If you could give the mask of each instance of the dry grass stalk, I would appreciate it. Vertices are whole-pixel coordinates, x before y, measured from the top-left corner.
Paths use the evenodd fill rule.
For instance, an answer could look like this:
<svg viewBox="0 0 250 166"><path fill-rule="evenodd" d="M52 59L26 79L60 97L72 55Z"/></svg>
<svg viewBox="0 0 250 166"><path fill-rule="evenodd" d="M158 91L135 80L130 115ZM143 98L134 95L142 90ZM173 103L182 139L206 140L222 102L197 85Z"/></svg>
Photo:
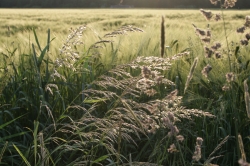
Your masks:
<svg viewBox="0 0 250 166"><path fill-rule="evenodd" d="M239 133L238 138L239 147L241 152L241 159L244 161L246 161L246 155L244 149L244 147L241 135Z"/></svg>
<svg viewBox="0 0 250 166"><path fill-rule="evenodd" d="M193 74L198 62L198 58L195 58L195 59L192 66L191 67L190 71L187 77L187 80L185 85L184 92L185 93L193 76Z"/></svg>
<svg viewBox="0 0 250 166"><path fill-rule="evenodd" d="M244 82L244 91L245 101L246 109L248 117L249 119L250 117L250 102L248 88L247 82L248 80L247 78Z"/></svg>
<svg viewBox="0 0 250 166"><path fill-rule="evenodd" d="M137 27L135 27L131 25L126 25L128 26L123 26L120 28L110 33L105 34L104 36L105 38L108 37L116 37L118 35L127 35L127 32L143 32L145 31Z"/></svg>
<svg viewBox="0 0 250 166"><path fill-rule="evenodd" d="M41 158L42 162L41 160L41 166L44 166L45 165L46 157L46 152L45 148L44 143L43 133L41 131L39 134L39 138L41 153Z"/></svg>
<svg viewBox="0 0 250 166"><path fill-rule="evenodd" d="M229 136L226 136L216 147L213 151L209 156L207 160L206 159L205 164L211 164L211 161L217 158L222 157L222 155L217 156L213 157L211 156L215 154L215 152L217 152L222 146L222 145L226 143L229 138Z"/></svg>
<svg viewBox="0 0 250 166"><path fill-rule="evenodd" d="M161 56L163 59L165 48L165 29L164 22L164 18L162 15L161 29Z"/></svg>

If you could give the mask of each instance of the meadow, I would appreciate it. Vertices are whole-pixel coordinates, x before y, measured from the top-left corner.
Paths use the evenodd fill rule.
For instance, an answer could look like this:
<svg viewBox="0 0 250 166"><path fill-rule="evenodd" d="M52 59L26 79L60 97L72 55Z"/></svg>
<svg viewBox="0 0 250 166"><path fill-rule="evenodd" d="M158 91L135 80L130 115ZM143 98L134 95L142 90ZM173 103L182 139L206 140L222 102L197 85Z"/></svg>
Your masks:
<svg viewBox="0 0 250 166"><path fill-rule="evenodd" d="M150 166L157 165L183 166L188 165L222 166L247 165L250 160L250 103L248 87L249 83L249 66L250 10L211 10L213 17L207 16L198 9L182 10L158 9L0 9L0 152L0 165L7 165L110 165L146 165ZM216 14L220 14L220 20L214 20Z"/></svg>

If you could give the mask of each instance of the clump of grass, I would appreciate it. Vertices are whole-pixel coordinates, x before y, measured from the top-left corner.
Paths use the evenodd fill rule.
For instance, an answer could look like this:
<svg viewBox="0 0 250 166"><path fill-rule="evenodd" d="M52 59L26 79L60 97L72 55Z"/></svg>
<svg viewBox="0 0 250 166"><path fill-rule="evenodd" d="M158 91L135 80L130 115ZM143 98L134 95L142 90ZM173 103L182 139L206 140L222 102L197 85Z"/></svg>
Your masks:
<svg viewBox="0 0 250 166"><path fill-rule="evenodd" d="M189 92L184 87L184 98L189 99L193 96L196 100L194 100L187 105L191 106L194 101L201 103L196 106L199 108L205 108L214 112L217 117L216 121L211 123L214 128L220 128L224 134L219 133L215 133L212 131L205 131L213 133L213 139L216 135L217 140L226 135L232 136L233 140L227 138L222 144L225 144L225 151L229 148L227 141L233 143L235 148L229 149L238 152L234 155L225 154L224 159L215 157L218 164L227 165L230 163L236 163L240 158L240 152L242 147L238 146L238 140L239 142L238 133L244 133L243 137L247 138L250 132L239 126L247 125L248 115L249 99L247 78L249 77L248 68L249 58L245 55L247 51L246 45L248 45L248 36L246 30L248 29L247 24L248 20L246 16L244 25L236 30L234 34L245 37L241 41L236 44L230 44L226 29L224 29L225 35L225 39L221 41L216 41L215 37L209 29L201 29L193 25L195 32L201 40L200 44L201 44L205 50L201 51L205 56L199 57L200 66L199 64L195 69L202 72L198 74L193 71L193 86L189 86ZM236 1L223 1L224 5L221 1L213 1L210 3L215 4L221 3L222 10L234 6ZM213 13L202 9L202 13L208 21L212 21ZM209 138L209 134L201 132L206 136L203 137L205 146L213 144L211 138ZM195 154L197 161L202 162L202 156L196 155L200 153L198 146ZM210 122L203 122L202 129L206 130L204 123L209 126ZM222 11L222 24L225 24L224 16ZM220 119L227 121L227 125L223 124ZM244 160L240 160L240 164L245 164ZM190 76L191 70L186 75ZM185 87L188 87L186 85L191 82L186 82ZM211 105L207 103L204 101L211 102ZM206 33L210 31L208 36ZM191 69L193 69L193 65L191 65ZM205 76L201 78L201 74ZM193 63L195 65L195 59ZM243 101L244 97L246 101ZM231 119L237 119L235 121ZM210 155L209 158L213 158ZM244 148L249 149L245 146ZM215 73L215 69L217 69Z"/></svg>

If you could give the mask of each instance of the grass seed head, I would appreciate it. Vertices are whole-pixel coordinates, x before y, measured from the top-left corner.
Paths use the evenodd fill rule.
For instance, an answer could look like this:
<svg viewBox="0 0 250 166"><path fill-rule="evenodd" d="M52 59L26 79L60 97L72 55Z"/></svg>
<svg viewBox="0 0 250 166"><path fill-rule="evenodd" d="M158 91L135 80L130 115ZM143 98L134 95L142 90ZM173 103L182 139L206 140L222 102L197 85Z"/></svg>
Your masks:
<svg viewBox="0 0 250 166"><path fill-rule="evenodd" d="M197 145L201 146L203 142L203 139L201 137L197 137L196 144Z"/></svg>
<svg viewBox="0 0 250 166"><path fill-rule="evenodd" d="M195 149L192 159L195 161L199 161L201 158L201 148L198 144L197 146L196 144Z"/></svg>
<svg viewBox="0 0 250 166"><path fill-rule="evenodd" d="M178 152L177 148L176 148L175 144L171 144L169 148L168 147L168 152L171 153Z"/></svg>
<svg viewBox="0 0 250 166"><path fill-rule="evenodd" d="M176 140L181 142L184 141L184 137L181 135L177 135L176 138Z"/></svg>
<svg viewBox="0 0 250 166"><path fill-rule="evenodd" d="M245 22L244 26L249 28L250 26L250 16L246 16L245 18Z"/></svg>
<svg viewBox="0 0 250 166"><path fill-rule="evenodd" d="M222 88L222 91L229 91L230 90L230 86L226 85L225 84Z"/></svg>
<svg viewBox="0 0 250 166"><path fill-rule="evenodd" d="M219 52L215 52L215 56L217 60L218 59L222 57L221 53Z"/></svg>
<svg viewBox="0 0 250 166"><path fill-rule="evenodd" d="M223 7L226 8L232 7L231 8L235 6L235 3L238 1L236 0L225 0L224 3Z"/></svg>
<svg viewBox="0 0 250 166"><path fill-rule="evenodd" d="M211 58L213 53L213 50L205 46L204 48L205 50L205 57L207 58Z"/></svg>
<svg viewBox="0 0 250 166"><path fill-rule="evenodd" d="M217 43L219 42L215 43L212 47L211 45L211 49L213 49L215 51L219 49L220 47L221 49L221 43Z"/></svg>
<svg viewBox="0 0 250 166"><path fill-rule="evenodd" d="M211 4L216 5L217 5L217 4L219 0L210 0Z"/></svg>
<svg viewBox="0 0 250 166"><path fill-rule="evenodd" d="M244 33L245 29L246 29L245 26L241 26L243 27L237 28L236 32L237 30L237 33Z"/></svg>
<svg viewBox="0 0 250 166"><path fill-rule="evenodd" d="M200 28L196 28L196 34L199 36L205 36L206 35L206 31L204 30L198 29Z"/></svg>
<svg viewBox="0 0 250 166"><path fill-rule="evenodd" d="M210 20L211 19L213 15L211 11L205 11L204 9L200 9L200 11L207 20Z"/></svg>
<svg viewBox="0 0 250 166"><path fill-rule="evenodd" d="M208 65L204 67L201 73L206 77L208 76L208 74L212 69L212 68L208 63Z"/></svg>
<svg viewBox="0 0 250 166"><path fill-rule="evenodd" d="M250 164L244 160L242 159L241 158L238 162L240 166L250 166Z"/></svg>
<svg viewBox="0 0 250 166"><path fill-rule="evenodd" d="M250 33L247 33L245 36L247 40L250 40Z"/></svg>
<svg viewBox="0 0 250 166"><path fill-rule="evenodd" d="M244 39L240 40L241 45L243 46L247 46L248 44L249 43L247 39Z"/></svg>
<svg viewBox="0 0 250 166"><path fill-rule="evenodd" d="M192 160L199 161L201 158L201 148L203 140L201 137L197 137L196 142L195 150L192 158L194 159Z"/></svg>
<svg viewBox="0 0 250 166"><path fill-rule="evenodd" d="M219 14L215 14L215 16L214 20L217 21L221 20L221 15Z"/></svg>
<svg viewBox="0 0 250 166"><path fill-rule="evenodd" d="M151 74L151 69L145 66L143 66L141 72L143 73L141 73L144 78L149 78L149 77Z"/></svg>
<svg viewBox="0 0 250 166"><path fill-rule="evenodd" d="M226 76L227 82L233 82L235 80L235 76L233 72L229 72L231 73L227 73Z"/></svg>

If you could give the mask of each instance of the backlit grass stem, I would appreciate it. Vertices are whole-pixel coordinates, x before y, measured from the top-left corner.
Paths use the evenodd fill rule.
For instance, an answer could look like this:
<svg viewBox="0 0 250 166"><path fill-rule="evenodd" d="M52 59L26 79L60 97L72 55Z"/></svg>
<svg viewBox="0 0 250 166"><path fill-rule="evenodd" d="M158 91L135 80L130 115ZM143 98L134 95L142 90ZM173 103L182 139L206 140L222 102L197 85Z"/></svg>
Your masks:
<svg viewBox="0 0 250 166"><path fill-rule="evenodd" d="M165 49L165 29L164 18L162 15L161 29L161 57L165 56L164 55Z"/></svg>
<svg viewBox="0 0 250 166"><path fill-rule="evenodd" d="M186 83L185 84L184 93L185 93L193 76L193 74L198 62L198 57L196 58L195 59L190 69L190 71L187 77Z"/></svg>

